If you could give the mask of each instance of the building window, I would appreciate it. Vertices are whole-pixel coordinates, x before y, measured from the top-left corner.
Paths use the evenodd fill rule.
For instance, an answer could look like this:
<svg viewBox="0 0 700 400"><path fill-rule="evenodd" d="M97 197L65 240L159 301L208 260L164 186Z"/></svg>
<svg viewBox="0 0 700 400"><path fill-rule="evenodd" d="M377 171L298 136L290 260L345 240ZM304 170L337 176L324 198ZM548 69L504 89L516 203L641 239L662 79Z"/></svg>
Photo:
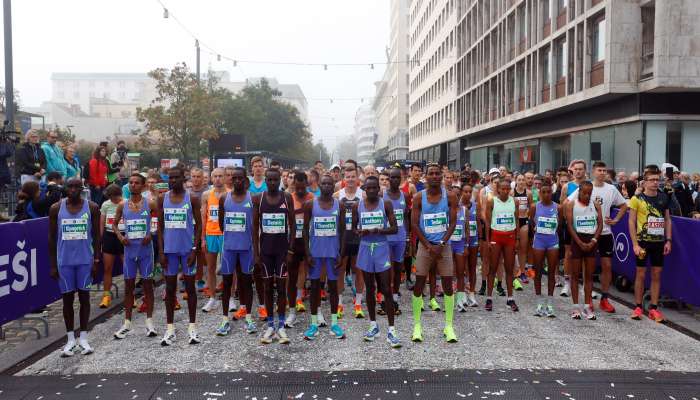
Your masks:
<svg viewBox="0 0 700 400"><path fill-rule="evenodd" d="M605 46L606 38L605 23L605 19L603 18L594 22L593 31L593 36L592 40L593 42L592 63L597 63L605 60Z"/></svg>
<svg viewBox="0 0 700 400"><path fill-rule="evenodd" d="M557 79L560 79L566 77L567 71L567 49L565 40L561 40L557 42L556 74Z"/></svg>
<svg viewBox="0 0 700 400"><path fill-rule="evenodd" d="M682 151L681 147L682 139L682 122L672 122L667 122L666 141L666 161L679 167L681 164L681 155Z"/></svg>

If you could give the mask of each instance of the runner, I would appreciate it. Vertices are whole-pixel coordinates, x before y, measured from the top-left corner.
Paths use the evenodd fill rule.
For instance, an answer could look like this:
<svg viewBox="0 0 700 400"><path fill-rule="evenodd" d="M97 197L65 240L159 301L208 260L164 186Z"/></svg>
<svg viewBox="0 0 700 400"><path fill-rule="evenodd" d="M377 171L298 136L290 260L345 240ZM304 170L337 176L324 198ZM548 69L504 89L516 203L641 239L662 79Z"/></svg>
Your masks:
<svg viewBox="0 0 700 400"><path fill-rule="evenodd" d="M212 188L206 191L202 195L202 200L201 217L203 221L204 227L202 234L202 242L204 246L205 259L207 267L207 278L206 282L209 299L202 309L203 312L207 313L213 310L217 306L216 295L217 281L216 276L217 260L223 249L223 233L219 226L219 220L220 200L226 193L224 170L221 168L215 168L211 174ZM223 307L229 309L232 304L235 312L235 300L233 304L223 303Z"/></svg>
<svg viewBox="0 0 700 400"><path fill-rule="evenodd" d="M405 221L410 221L410 209L407 204L404 194L399 187L401 183L401 171L397 168L391 168L388 173L388 186L383 195L383 200L387 201L391 201L398 229L398 233L387 236L388 243L392 265L391 273L392 297L395 315L400 315L399 302L401 276L406 248L406 241L410 234L410 224L405 223ZM384 299L380 305L380 315L386 314L386 299Z"/></svg>
<svg viewBox="0 0 700 400"><path fill-rule="evenodd" d="M533 203L531 191L526 187L526 175L521 174L516 177L515 187L511 191L511 195L516 203L517 209L517 214L519 221L519 227L517 234L519 243L517 251L518 269L517 277L512 283L515 290L522 291L523 289L522 284L529 283L528 277L529 271L529 265L527 265L527 261L529 245L529 237L528 214L530 207ZM532 174L530 174L530 185L532 185Z"/></svg>
<svg viewBox="0 0 700 400"><path fill-rule="evenodd" d="M255 263L260 266L264 281L265 299L265 305L267 313L267 328L261 340L262 344L271 344L276 337L280 344L289 344L289 339L284 328L286 305L287 266L294 255L293 239L295 235L295 226L292 196L287 193L280 191L280 171L276 169L268 169L265 174L267 191L256 195L252 201L258 215L255 223L260 230L259 248L255 248ZM275 332L274 317L274 294L275 286L277 293L278 328Z"/></svg>
<svg viewBox="0 0 700 400"><path fill-rule="evenodd" d="M539 192L540 201L530 206L529 217L535 232L533 242L535 270L536 274L534 280L535 293L538 298L537 307L534 315L539 317L546 316L551 318L555 317L553 302L551 300L554 290L556 274L559 263L559 242L558 229L561 225L561 217L560 206L552 200L552 184L550 178L545 178ZM541 300L542 273L545 256L547 260L547 280L548 296L546 303Z"/></svg>
<svg viewBox="0 0 700 400"><path fill-rule="evenodd" d="M568 196L574 192L585 179L586 175L586 163L582 160L573 160L569 165L569 173L573 175L573 180L568 182L566 186L562 187L561 192L560 204L565 207L568 202ZM567 297L571 295L570 282L571 246L572 242L568 228L564 225L564 243L565 247L564 270L565 283L560 293L560 296ZM566 219L563 224L568 225L568 221Z"/></svg>
<svg viewBox="0 0 700 400"><path fill-rule="evenodd" d="M320 181L321 196L307 201L304 205L304 217L303 238L306 250L306 263L309 267L309 277L311 281L311 323L304 335L305 340L314 340L318 333L320 311L319 311L321 284L320 279L324 266L330 294L331 322L331 334L338 339L342 339L346 337L338 322L338 280L337 271L341 266L340 262L339 233L345 232L345 208L337 199L333 198L334 182L330 175L323 175Z"/></svg>
<svg viewBox="0 0 700 400"><path fill-rule="evenodd" d="M81 198L83 187L81 180L77 178L69 178L66 185L67 198L51 206L49 213L49 238L50 274L57 281L62 294L63 314L67 335L67 344L62 348L61 357L69 357L74 355L79 346L83 355L91 354L93 350L88 341L88 326L90 311L90 286L96 274L100 251L100 212L97 204ZM80 305L78 342L76 346L76 336L74 330L74 300L77 291Z"/></svg>
<svg viewBox="0 0 700 400"><path fill-rule="evenodd" d="M250 185L249 190L251 194L258 194L267 191L267 187L265 173L265 167L263 158L260 156L255 156L251 158L250 164L253 176L249 177Z"/></svg>
<svg viewBox="0 0 700 400"><path fill-rule="evenodd" d="M672 247L672 226L669 208L670 198L663 192L658 190L661 177L661 172L655 164L645 167L644 176L644 188L642 193L633 197L630 202L629 229L637 264L635 279L635 299L636 307L632 315L633 319L639 320L643 314L643 298L646 269L648 262L652 265L651 274L651 302L649 306L648 317L657 322L663 322L665 318L658 308L662 269L664 265L664 256L670 254Z"/></svg>
<svg viewBox="0 0 700 400"><path fill-rule="evenodd" d="M207 181L204 172L201 168L195 167L190 170L190 174L189 178L186 182L187 186L186 188L191 197L201 200L203 194L208 188ZM197 269L195 277L197 291L202 292L205 290L206 283L203 279L204 275L204 267L206 263L205 251L203 250L197 253L196 265ZM187 299L188 295L184 287L180 290L184 292L183 298Z"/></svg>
<svg viewBox="0 0 700 400"><path fill-rule="evenodd" d="M180 166L170 167L168 173L170 190L158 198L159 222L159 231L160 263L164 269L166 284L166 307L167 327L166 332L161 342L161 346L171 346L176 339L174 324L174 310L178 271L182 270L186 287L189 318L188 332L189 338L189 344L197 344L201 342L197 332L195 323L196 317L197 298L194 283L196 268L196 258L201 249L201 234L202 224L200 211L201 207L199 198L192 196L184 190L185 170Z"/></svg>
<svg viewBox="0 0 700 400"><path fill-rule="evenodd" d="M380 191L382 194L389 189L390 184L389 182L390 178L389 173L387 169L384 169L379 175Z"/></svg>
<svg viewBox="0 0 700 400"><path fill-rule="evenodd" d="M104 269L103 280L103 296L99 306L101 308L108 308L111 304L112 294L111 290L114 264L117 257L121 258L123 263L124 248L113 231L113 223L117 206L122 200L122 192L120 187L114 184L110 184L104 191L104 196L108 199L103 202L100 211L100 234L102 238L103 265ZM119 222L119 230L123 232L124 228L123 220Z"/></svg>
<svg viewBox="0 0 700 400"><path fill-rule="evenodd" d="M360 239L352 229L352 209L364 196L363 190L358 187L357 170L351 165L345 169L345 187L336 192L334 195L343 205L345 210L345 224L346 230L343 235L343 248L345 252L341 254L341 268L339 271L338 288L339 296L339 315L342 317L344 309L343 308L342 295L345 285L349 283L345 279L346 273L353 274L355 279L354 284L355 293L354 304L354 314L355 318L364 318L364 314L361 307L364 289L364 282L362 274L358 270L356 264L359 248ZM345 270L348 265L351 271Z"/></svg>
<svg viewBox="0 0 700 400"><path fill-rule="evenodd" d="M597 202L592 201L591 197L593 186L591 182L585 181L579 184L578 199L569 201L565 207L566 217L569 222L568 228L572 243L571 253L571 296L575 307L571 314L572 319L579 319L583 317L589 320L596 320L592 307L592 283L595 266L596 247L602 230L603 222L601 208ZM578 284L580 271L583 267L584 295L585 306L578 303L579 295Z"/></svg>
<svg viewBox="0 0 700 400"><path fill-rule="evenodd" d="M375 294L376 286L386 300L391 298L391 265L387 235L395 235L398 230L391 201L379 198L379 181L377 176L371 175L365 179L366 197L353 207L353 226L357 234L361 238L358 255L357 266L362 271L367 290L367 306L370 322L370 327L363 337L365 341L373 341L380 331L377 325L375 311L376 299ZM387 342L394 348L400 348L401 344L394 326L394 316L393 302L387 302L385 307L388 321L388 326Z"/></svg>
<svg viewBox="0 0 700 400"><path fill-rule="evenodd" d="M414 232L411 232L407 239L407 247L406 254L404 258L404 272L406 275L406 286L410 292L413 288L413 281L411 278L413 263L415 255L415 245L416 241ZM406 201L408 210L410 211L412 207L411 201L417 192L414 185L410 182L408 170L406 167L402 167L399 163L395 163L394 167L400 169L402 182L400 188ZM407 222L407 226L411 226L409 222ZM405 220L410 221L408 218Z"/></svg>
<svg viewBox="0 0 700 400"><path fill-rule="evenodd" d="M233 190L233 178L234 172L237 167L230 166L226 166L224 169L224 174L226 191L229 192Z"/></svg>
<svg viewBox="0 0 700 400"><path fill-rule="evenodd" d="M612 279L612 259L614 248L614 239L612 233L611 226L616 225L625 214L627 210L626 200L614 185L604 182L608 176L607 165L601 161L597 161L592 165L592 169L595 179L593 183L592 199L601 207L604 224L598 242L597 249L600 257L601 265L600 283L602 291L599 306L601 310L610 313L614 313L615 309L608 300L608 292ZM610 218L611 208L614 206L619 208L616 218ZM573 201L578 198L578 191L574 191L568 198L569 201Z"/></svg>
<svg viewBox="0 0 700 400"><path fill-rule="evenodd" d="M224 336L230 332L229 308L225 305L231 297L234 271L239 275L237 279L241 306L234 316L234 319L245 319L246 332L250 334L257 332L256 326L248 310L252 311L253 283L253 249L258 247L258 226L252 223L257 220L257 211L253 206L251 195L246 189L248 182L245 171L242 167L236 167L232 172L232 191L219 198L219 210L223 210L218 216L219 229L224 232L221 272L223 281L222 300L223 319L216 331L217 335Z"/></svg>
<svg viewBox="0 0 700 400"><path fill-rule="evenodd" d="M516 234L520 228L520 221L516 216L516 207L514 199L509 196L510 184L507 180L499 180L497 195L487 201L485 208L485 220L491 222L485 226L487 242L489 243L490 263L489 273L487 279L487 298L485 306L486 311L492 311L493 307L492 294L496 270L502 256L504 264L505 282L513 282L515 247L516 249ZM520 311L512 296L513 286L509 283L506 287L507 293L507 306L514 312Z"/></svg>
<svg viewBox="0 0 700 400"><path fill-rule="evenodd" d="M129 177L128 186L131 194L129 199L121 201L117 208L112 223L113 229L119 241L124 247L124 278L125 290L124 303L125 319L123 325L114 335L115 339L124 339L132 329L132 316L134 301L134 294L137 271L140 273L146 307L146 337L157 337L152 318L154 302L153 275L154 260L153 255L152 235L150 229L152 213L157 211L155 200L150 200L143 197L142 192L146 182L145 178L137 172ZM122 221L126 228L124 235L119 228L117 221Z"/></svg>
<svg viewBox="0 0 700 400"><path fill-rule="evenodd" d="M307 191L308 179L304 171L299 170L293 173L294 185L294 191L291 196L294 204L295 232L295 238L293 242L294 253L288 266L288 272L289 276L288 281L287 298L289 309L285 322L285 328L293 328L296 322L296 309L297 299L303 305L302 296L296 297L303 292L297 289L300 272L305 276L305 261L307 257L305 244L303 239L304 219L304 204L308 201L314 198L314 194Z"/></svg>
<svg viewBox="0 0 700 400"><path fill-rule="evenodd" d="M502 178L499 174L499 168L492 168L484 178L486 182L477 199L477 207L482 211L478 214L481 220L480 241L480 251L482 262L481 274L482 278L481 287L479 293L480 297L486 295L488 285L486 280L490 271L490 244L487 240L486 231L486 226L490 224L490 219L488 224L485 213L487 202L492 199L498 190L498 185ZM499 296L506 296L506 291L502 285L504 271L502 265L499 264L493 267L496 278L495 285Z"/></svg>
<svg viewBox="0 0 700 400"><path fill-rule="evenodd" d="M462 183L459 212L462 217L458 219L463 225L463 239L455 248L455 243L451 242L455 259L456 270L457 274L457 297L456 301L457 309L461 312L466 312L468 307L478 307L475 295L476 275L477 257L479 241L478 234L480 221L477 217L478 210L476 202L472 200L473 187L470 182ZM469 283L468 293L465 293L465 275L468 275ZM464 251L460 251L459 245L461 245ZM454 231L457 232L457 226Z"/></svg>
<svg viewBox="0 0 700 400"><path fill-rule="evenodd" d="M423 342L421 320L421 313L423 305L423 291L429 271L435 269L440 276L444 287L445 316L444 338L451 343L456 342L457 338L452 325L455 306L452 281L453 269L452 253L448 242L454 231L457 221L458 202L456 196L442 188L442 172L440 166L436 164L429 164L426 169L427 188L414 196L412 203L411 217L412 229L416 233L419 243L416 258L416 282L413 290L412 305L414 324L412 342Z"/></svg>

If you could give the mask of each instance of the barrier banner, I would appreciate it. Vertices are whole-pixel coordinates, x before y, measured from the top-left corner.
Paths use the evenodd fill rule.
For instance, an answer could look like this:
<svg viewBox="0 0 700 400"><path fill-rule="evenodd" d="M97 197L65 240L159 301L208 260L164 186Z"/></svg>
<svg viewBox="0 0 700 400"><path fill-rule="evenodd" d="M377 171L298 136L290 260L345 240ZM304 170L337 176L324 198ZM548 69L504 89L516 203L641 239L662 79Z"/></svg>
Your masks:
<svg viewBox="0 0 700 400"><path fill-rule="evenodd" d="M57 281L50 276L50 269L48 247L48 234L49 228L48 217L16 222L0 223L0 325L19 318L32 311L41 308L58 300L61 296ZM113 277L121 274L123 270L121 262L117 257L113 272ZM98 268L98 275L94 283L102 282L103 270L101 264Z"/></svg>
<svg viewBox="0 0 700 400"><path fill-rule="evenodd" d="M661 285L661 294L693 305L700 306L700 252L700 221L687 218L672 217L672 252L665 257ZM614 237L614 256L612 260L613 272L634 281L636 271L636 258L634 254L628 228L628 215L625 215L612 229ZM649 289L651 272L647 272L645 287ZM611 214L616 216L616 209Z"/></svg>

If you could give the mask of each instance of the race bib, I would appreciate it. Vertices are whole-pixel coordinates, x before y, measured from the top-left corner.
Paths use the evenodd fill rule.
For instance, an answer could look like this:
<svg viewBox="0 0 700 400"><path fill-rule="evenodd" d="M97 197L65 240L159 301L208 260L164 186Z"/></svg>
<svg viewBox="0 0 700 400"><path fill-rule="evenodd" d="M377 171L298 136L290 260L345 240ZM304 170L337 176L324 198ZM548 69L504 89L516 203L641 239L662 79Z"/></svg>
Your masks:
<svg viewBox="0 0 700 400"><path fill-rule="evenodd" d="M262 218L262 232L268 234L282 234L286 232L286 215L283 213L263 213Z"/></svg>
<svg viewBox="0 0 700 400"><path fill-rule="evenodd" d="M79 219L62 219L61 224L62 240L66 241L73 240L87 240L88 238L87 232L88 224L88 220L83 218Z"/></svg>
<svg viewBox="0 0 700 400"><path fill-rule="evenodd" d="M402 227L404 224L404 210L402 209L395 209L394 211L397 224L398 227Z"/></svg>
<svg viewBox="0 0 700 400"><path fill-rule="evenodd" d="M665 222L664 218L648 216L647 223L647 233L652 236L665 236Z"/></svg>
<svg viewBox="0 0 700 400"><path fill-rule="evenodd" d="M463 240L463 228L462 224L457 224L453 233L451 237L450 236L450 241L458 242Z"/></svg>
<svg viewBox="0 0 700 400"><path fill-rule="evenodd" d="M226 212L224 220L224 228L226 232L246 232L246 212Z"/></svg>
<svg viewBox="0 0 700 400"><path fill-rule="evenodd" d="M107 213L106 216L105 230L110 231L108 232L113 232L113 223L115 219L115 213ZM118 228L120 232L124 232L125 230L124 220L122 219L118 224Z"/></svg>
<svg viewBox="0 0 700 400"><path fill-rule="evenodd" d="M470 238L475 238L477 235L477 222L475 221L469 221L469 234Z"/></svg>
<svg viewBox="0 0 700 400"><path fill-rule="evenodd" d="M505 212L501 213L495 213L495 228L496 230L505 232L515 230L516 228L515 221L515 217L513 213Z"/></svg>
<svg viewBox="0 0 700 400"><path fill-rule="evenodd" d="M384 215L382 211L367 211L361 213L361 229L365 230L374 229L380 229L384 228Z"/></svg>
<svg viewBox="0 0 700 400"><path fill-rule="evenodd" d="M346 210L345 217L345 222L346 230L352 230L352 210Z"/></svg>
<svg viewBox="0 0 700 400"><path fill-rule="evenodd" d="M295 232L295 238L300 239L303 237L304 222L304 218L302 217L296 217L295 220L296 231Z"/></svg>
<svg viewBox="0 0 700 400"><path fill-rule="evenodd" d="M153 234L157 233L158 227L158 217L153 217L152 216L151 221L150 229Z"/></svg>
<svg viewBox="0 0 700 400"><path fill-rule="evenodd" d="M186 229L187 225L187 210L183 208L165 208L164 211L164 219L165 217L164 226L165 229Z"/></svg>
<svg viewBox="0 0 700 400"><path fill-rule="evenodd" d="M540 216L537 221L536 232L543 235L553 235L556 233L558 225L558 218Z"/></svg>
<svg viewBox="0 0 700 400"><path fill-rule="evenodd" d="M146 237L148 227L148 223L146 219L137 219L133 220L126 220L126 236L128 240L142 239Z"/></svg>
<svg viewBox="0 0 700 400"><path fill-rule="evenodd" d="M167 191L169 188L169 186L167 182L162 182L158 183L155 183L154 188L158 191Z"/></svg>
<svg viewBox="0 0 700 400"><path fill-rule="evenodd" d="M314 230L314 236L321 237L332 237L337 235L336 217L332 216L319 216L314 218L313 222Z"/></svg>
<svg viewBox="0 0 700 400"><path fill-rule="evenodd" d="M447 214L444 212L438 212L440 213L423 214L424 229L425 233L430 234L441 233L446 232L447 228Z"/></svg>
<svg viewBox="0 0 700 400"><path fill-rule="evenodd" d="M209 218L214 220L218 219L219 206L217 205L212 205L210 206L209 207Z"/></svg>
<svg viewBox="0 0 700 400"><path fill-rule="evenodd" d="M528 209L528 198L526 197L518 197L514 199L518 202L518 207L520 211L527 211Z"/></svg>
<svg viewBox="0 0 700 400"><path fill-rule="evenodd" d="M595 234L597 222L597 217L594 215L586 215L582 216L575 216L575 230L580 233L587 234Z"/></svg>

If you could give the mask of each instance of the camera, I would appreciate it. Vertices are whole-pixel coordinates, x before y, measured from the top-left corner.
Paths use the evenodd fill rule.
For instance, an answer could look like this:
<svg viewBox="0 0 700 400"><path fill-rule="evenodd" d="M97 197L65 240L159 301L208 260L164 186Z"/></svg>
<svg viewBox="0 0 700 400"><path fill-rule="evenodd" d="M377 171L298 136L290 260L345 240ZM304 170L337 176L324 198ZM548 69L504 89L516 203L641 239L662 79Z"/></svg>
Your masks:
<svg viewBox="0 0 700 400"><path fill-rule="evenodd" d="M20 142L21 133L17 131L11 130L8 129L9 125L9 121L5 120L1 129L0 130L0 143L4 143L19 144Z"/></svg>

